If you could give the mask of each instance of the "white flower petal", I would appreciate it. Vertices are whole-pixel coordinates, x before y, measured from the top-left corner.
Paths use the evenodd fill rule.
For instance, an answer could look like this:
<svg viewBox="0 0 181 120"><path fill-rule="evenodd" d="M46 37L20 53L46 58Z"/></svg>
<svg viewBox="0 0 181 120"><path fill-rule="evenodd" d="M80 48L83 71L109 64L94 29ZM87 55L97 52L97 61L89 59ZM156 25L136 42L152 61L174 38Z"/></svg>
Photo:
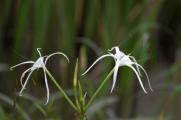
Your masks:
<svg viewBox="0 0 181 120"><path fill-rule="evenodd" d="M115 47L116 54L117 53L125 54L123 52L119 50L119 47Z"/></svg>
<svg viewBox="0 0 181 120"><path fill-rule="evenodd" d="M106 57L111 57L113 56L109 54L105 54L107 55L104 55L100 57L87 69L82 75L85 75L97 62L102 59Z"/></svg>
<svg viewBox="0 0 181 120"><path fill-rule="evenodd" d="M114 69L113 80L112 88L111 89L111 94L115 86L117 75L119 67L119 62L120 61L116 62Z"/></svg>
<svg viewBox="0 0 181 120"><path fill-rule="evenodd" d="M113 57L113 58L115 61L116 63L117 59L114 54L113 54L110 52L107 53L112 57Z"/></svg>
<svg viewBox="0 0 181 120"><path fill-rule="evenodd" d="M134 67L130 65L124 65L130 67L135 73L137 77L142 88L145 93L147 94L147 92L144 87L140 77L138 73Z"/></svg>
<svg viewBox="0 0 181 120"><path fill-rule="evenodd" d="M53 53L47 56L46 60L45 61L45 66L49 58L55 55L59 55L57 54L62 55L67 59L68 63L69 62L69 58L63 53L59 52L54 52L56 53Z"/></svg>
<svg viewBox="0 0 181 120"><path fill-rule="evenodd" d="M134 63L137 63L135 64L138 72L140 76L142 76L139 68L136 64L138 64L136 60L133 56L129 56L128 54L129 59L130 57Z"/></svg>
<svg viewBox="0 0 181 120"><path fill-rule="evenodd" d="M27 77L25 83L24 83L22 88L20 92L19 91L19 96L22 96L22 93L25 88L27 83L29 79L29 78L33 72L32 70Z"/></svg>
<svg viewBox="0 0 181 120"><path fill-rule="evenodd" d="M42 57L41 52L40 53L41 48L37 48L37 51L40 57Z"/></svg>
<svg viewBox="0 0 181 120"><path fill-rule="evenodd" d="M144 72L147 78L149 86L152 92L154 90L152 89L150 81L147 73L143 67L137 63L132 63L134 64L141 68Z"/></svg>
<svg viewBox="0 0 181 120"><path fill-rule="evenodd" d="M110 49L107 50L110 51L110 52L114 50L116 47L113 47Z"/></svg>
<svg viewBox="0 0 181 120"><path fill-rule="evenodd" d="M23 62L18 64L11 67L10 70L14 69L16 67L26 64L33 64L35 62L33 61L25 61L27 62Z"/></svg>
<svg viewBox="0 0 181 120"><path fill-rule="evenodd" d="M47 100L45 104L46 106L48 104L49 100L49 88L47 78L45 69L47 68L42 69L44 70L44 76L45 82L47 93Z"/></svg>
<svg viewBox="0 0 181 120"><path fill-rule="evenodd" d="M30 71L32 69L30 68L29 68L23 72L20 79L21 86L23 87L23 82L22 81L26 73Z"/></svg>

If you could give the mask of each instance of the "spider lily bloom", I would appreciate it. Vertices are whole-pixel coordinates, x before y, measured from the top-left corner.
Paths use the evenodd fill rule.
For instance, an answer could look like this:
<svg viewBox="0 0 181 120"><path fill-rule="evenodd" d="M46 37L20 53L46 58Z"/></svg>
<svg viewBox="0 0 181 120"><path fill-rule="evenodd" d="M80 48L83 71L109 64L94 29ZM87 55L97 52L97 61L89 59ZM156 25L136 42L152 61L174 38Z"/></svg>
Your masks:
<svg viewBox="0 0 181 120"><path fill-rule="evenodd" d="M32 66L23 72L21 76L20 81L22 88L19 93L20 96L22 96L22 92L27 88L25 88L29 79L33 72L34 71L40 68L42 68L44 73L44 78L46 87L47 95L47 100L45 104L46 105L49 101L49 89L46 73L46 64L49 59L53 56L59 54L64 56L68 61L69 63L69 59L68 58L64 53L60 52L56 52L46 56L42 56L40 50L42 48L37 48L37 51L39 55L39 58L35 61L29 61L23 62L13 66L10 68L11 70L15 68L16 67L26 64L33 64ZM24 83L23 84L23 79L28 72L29 74L28 73L27 77Z"/></svg>
<svg viewBox="0 0 181 120"><path fill-rule="evenodd" d="M119 47L114 47L109 50L108 49L108 54L106 54L100 57L81 75L85 75L97 62L106 57L112 57L115 61L114 71L113 76L113 82L112 86L111 91L112 92L115 86L116 82L117 75L119 67L124 66L126 66L132 69L136 75L142 88L145 93L147 93L147 91L145 89L141 80L142 75L141 75L140 70L141 68L145 74L147 78L150 89L152 90L151 85L149 81L148 75L147 74L145 70L141 65L137 63L136 59L132 56L128 55L125 55L121 50L120 52ZM111 53L111 51L112 51L115 50L115 54Z"/></svg>

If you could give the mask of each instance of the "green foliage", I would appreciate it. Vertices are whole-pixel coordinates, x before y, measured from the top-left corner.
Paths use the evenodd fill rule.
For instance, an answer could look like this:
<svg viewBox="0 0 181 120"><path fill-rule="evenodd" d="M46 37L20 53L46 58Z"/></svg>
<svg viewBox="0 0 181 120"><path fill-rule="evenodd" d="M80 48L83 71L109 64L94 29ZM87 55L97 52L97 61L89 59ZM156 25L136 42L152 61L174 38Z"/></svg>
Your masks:
<svg viewBox="0 0 181 120"><path fill-rule="evenodd" d="M160 98L163 102L158 105L160 109L158 117L148 118L142 118L132 109L137 106L136 99L139 98L135 83L135 76L129 69L123 68L119 71L118 84L114 93L115 96L111 96L108 92L111 82L107 82L111 77L111 73L108 75L113 65L109 60L99 64L92 70L88 76L80 78L79 74L100 55L113 46L119 46L126 54L131 53L142 65L146 65L151 69L153 64L157 65L157 58L158 52L155 39L152 31L156 29L163 29L167 32L167 28L157 24L158 15L164 3L164 0L135 0L48 0L2 0L0 3L0 68L2 62L10 61L9 66L22 59L16 53L20 54L20 56L35 57L35 54L31 52L40 47L47 52L58 50L66 53L71 59L70 66L75 65L75 69L69 67L62 62L56 60L49 64L55 76L55 78L60 78L60 81L55 80L48 70L47 72L53 83L50 87L53 88L50 102L47 106L43 106L40 98L36 96L42 93L41 77L33 76L38 87L32 90L38 92L32 96L25 94L24 98L26 102L18 97L12 98L13 92L9 95L0 94L0 99L3 103L0 103L0 119L6 120L11 119L21 120L25 119L29 120L38 118L43 119L71 119L86 113L88 118L100 120L105 119L109 116L105 111L111 109L114 113L113 117L118 118L126 118L133 117L139 119L149 120L158 118L165 119L170 115L174 116L174 112L167 112L166 110L171 108L164 108L165 100ZM173 82L179 83L171 90L167 101L174 111L177 101L176 97L180 95L180 78L179 74L180 68L180 63L178 62L167 69L165 73L160 74L167 78L164 82L166 88ZM14 91L8 86L13 86L19 90L19 82L14 86L15 81L19 81L18 77L20 74L18 72L16 77L8 72L4 74L0 71L1 84L0 89L4 92L1 88L7 87L10 91ZM165 19L164 23L169 24L170 20L174 20L172 10ZM7 113L10 108L13 111L11 116ZM76 56L81 61L74 63ZM56 93L56 91L54 83L60 92ZM106 109L111 103L113 108ZM64 104L66 99L70 105ZM174 5L169 7L168 9L174 8L175 2ZM12 107L16 102L16 108ZM73 107L73 113L69 108ZM69 112L64 115L65 110ZM9 27L10 23L14 26ZM78 114L74 115L75 110ZM8 47L12 48L9 51ZM60 64L54 64L55 62ZM164 116L168 113L168 116Z"/></svg>

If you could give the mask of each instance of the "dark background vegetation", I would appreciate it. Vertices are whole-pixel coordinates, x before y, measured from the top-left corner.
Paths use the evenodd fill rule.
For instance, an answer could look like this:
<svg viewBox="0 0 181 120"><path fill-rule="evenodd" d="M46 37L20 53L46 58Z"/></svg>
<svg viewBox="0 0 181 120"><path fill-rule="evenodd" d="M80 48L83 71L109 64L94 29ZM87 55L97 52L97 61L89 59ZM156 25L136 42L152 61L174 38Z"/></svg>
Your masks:
<svg viewBox="0 0 181 120"><path fill-rule="evenodd" d="M108 49L114 46L119 46L126 54L131 53L147 71L154 91L150 92L146 83L145 86L149 92L147 95L141 90L136 78L130 69L122 67L119 71L118 81L114 92L110 94L111 82L106 85L104 89L91 106L87 114L88 120L103 120L107 119L114 120L120 119L157 120L177 120L181 119L180 110L181 112L181 99L180 95L181 89L181 27L181 0L1 0L0 3L0 120L22 120L26 119L31 120L47 119L56 120L70 120L75 118L75 114L65 100L60 96L52 83L50 81L51 99L47 107L42 104L46 96L44 83L41 71L35 72L28 85L28 88L24 94L24 97L18 97L16 94L20 89L19 79L21 74L26 67L21 67L12 72L9 70L9 66L31 59L35 60L38 56L36 49L38 47L42 48L42 54L49 54L56 51L60 51L66 53L72 62L68 65L63 59L56 57L48 63L48 68L62 86L67 90L68 94L72 95L72 76L76 58L79 57L80 63L80 74L99 56L107 52ZM88 99L94 91L99 83L107 74L113 66L112 61L105 59L105 62L101 62L85 77L80 77L82 83L84 87L84 91L88 92Z"/></svg>

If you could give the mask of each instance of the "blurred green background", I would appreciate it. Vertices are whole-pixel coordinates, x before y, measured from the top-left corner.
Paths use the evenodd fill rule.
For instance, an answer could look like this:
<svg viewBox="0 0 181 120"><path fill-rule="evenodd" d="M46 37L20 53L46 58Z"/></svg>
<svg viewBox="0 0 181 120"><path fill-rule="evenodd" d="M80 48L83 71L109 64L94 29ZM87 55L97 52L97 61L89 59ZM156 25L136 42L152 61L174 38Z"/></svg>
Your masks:
<svg viewBox="0 0 181 120"><path fill-rule="evenodd" d="M35 60L38 56L36 49L38 47L42 48L42 54L45 55L56 51L60 51L66 53L71 61L69 65L63 59L56 57L48 63L48 68L58 81L64 88L71 97L72 93L72 86L73 70L77 56L80 61L80 74L97 58L101 55L107 53L107 50L114 46L119 46L121 50L127 54L131 53L146 70L150 78L152 86L154 91L146 94L141 90L137 79L131 70L125 67L120 68L116 87L113 93L109 94L112 82L112 77L110 80L91 106L87 113L88 120L177 120L181 119L181 92L181 25L181 0L85 0L1 0L0 3L0 120L7 120L73 120L76 115L64 99L58 94L53 84L49 81L51 94L50 103L46 106L43 105L46 95L42 72L40 71L34 73L32 78L29 82L28 87L23 97L18 97L17 94L21 87L19 81L21 74L27 67L20 67L13 72L9 70L9 66L32 59ZM101 80L106 76L113 66L113 62L105 58L105 62L101 62L85 77L79 77L84 87L83 90L88 93L88 100ZM149 89L145 80L145 86L149 92Z"/></svg>

